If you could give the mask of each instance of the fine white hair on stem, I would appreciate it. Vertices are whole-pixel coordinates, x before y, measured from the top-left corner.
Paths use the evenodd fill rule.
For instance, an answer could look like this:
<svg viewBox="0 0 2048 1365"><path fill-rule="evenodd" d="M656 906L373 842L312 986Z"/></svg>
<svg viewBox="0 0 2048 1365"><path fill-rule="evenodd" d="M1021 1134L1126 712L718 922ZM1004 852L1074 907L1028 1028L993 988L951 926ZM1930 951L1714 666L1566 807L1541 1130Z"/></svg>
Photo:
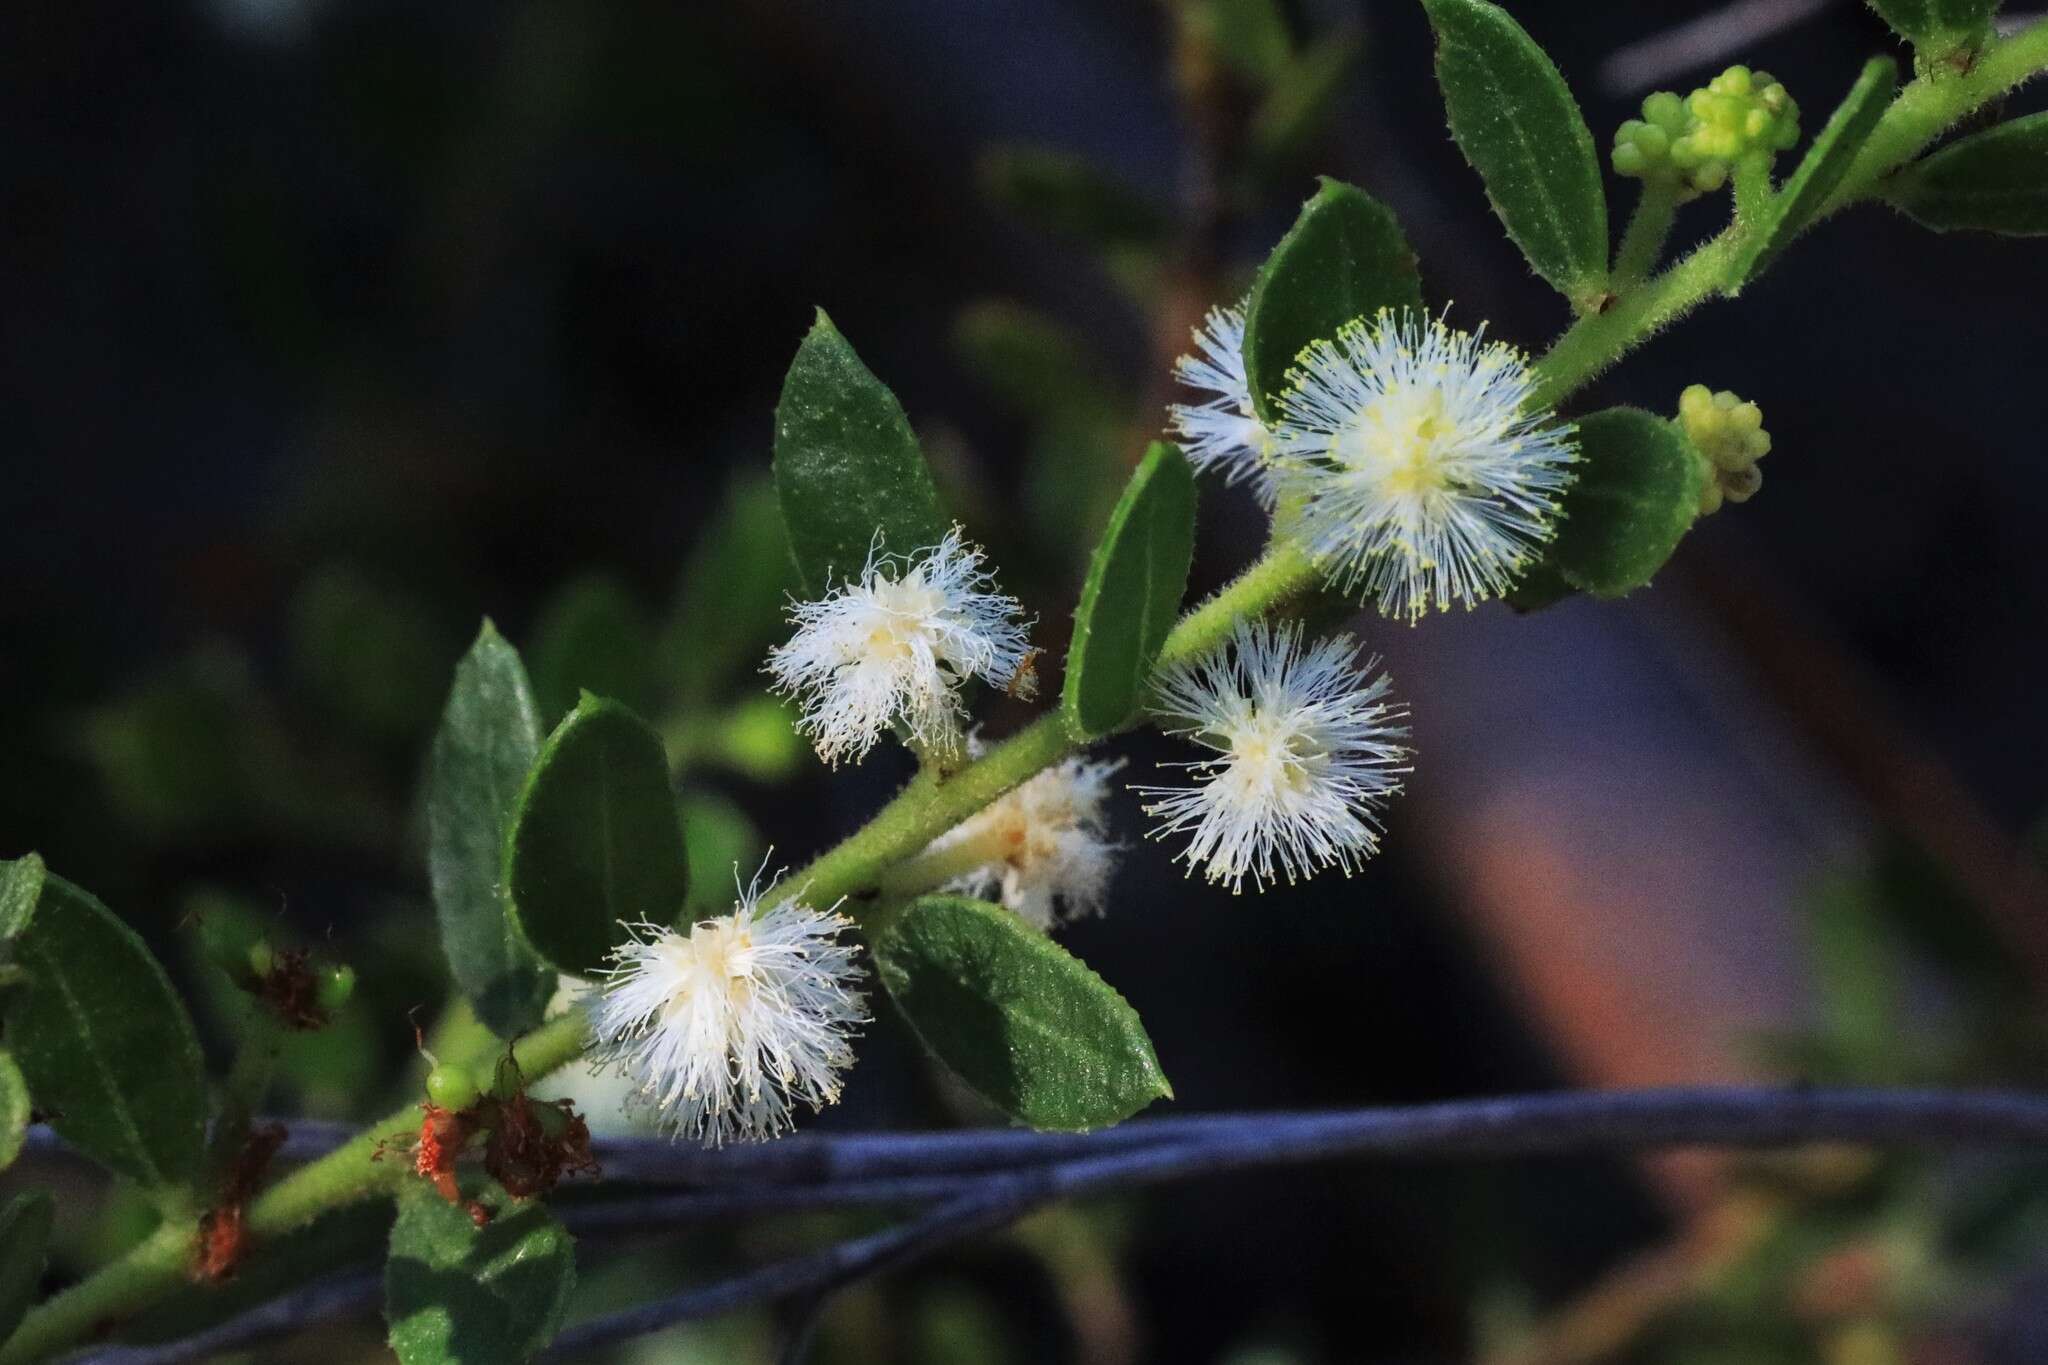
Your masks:
<svg viewBox="0 0 2048 1365"><path fill-rule="evenodd" d="M1263 505L1272 506L1272 479L1269 464L1273 449L1273 436L1255 413L1242 351L1247 317L1243 306L1210 308L1201 326L1192 331L1196 352L1180 356L1172 372L1178 384L1208 395L1201 403L1172 405L1169 409L1169 429L1196 470L1218 469L1228 487L1249 480Z"/></svg>
<svg viewBox="0 0 2048 1365"><path fill-rule="evenodd" d="M1300 508L1295 532L1337 585L1376 599L1382 614L1415 620L1430 609L1472 605L1506 591L1555 532L1560 494L1571 483L1576 452L1571 426L1526 409L1535 377L1521 352L1414 314L1383 311L1372 320L1358 319L1303 351L1281 405L1275 480L1282 499Z"/></svg>
<svg viewBox="0 0 2048 1365"><path fill-rule="evenodd" d="M859 578L842 583L817 600L792 602L789 615L795 630L789 641L771 650L766 667L776 691L794 698L802 711L798 726L826 762L862 758L891 724L901 723L916 744L944 753L959 746L964 709L957 690L971 676L1029 695L1029 677L1019 673L1030 651L1018 601L997 591L979 549L966 544L957 525L938 544L906 557L882 553L878 539Z"/></svg>
<svg viewBox="0 0 2048 1365"><path fill-rule="evenodd" d="M931 843L922 857L940 866L968 865L946 884L948 889L979 897L992 897L1040 930L1102 912L1119 845L1109 840L1107 803L1111 777L1124 766L1121 760L1102 762L1075 756L1041 772ZM970 740L970 752L979 752L979 743Z"/></svg>
<svg viewBox="0 0 2048 1365"><path fill-rule="evenodd" d="M1283 877L1290 883L1329 866L1350 873L1379 849L1381 804L1401 789L1398 775L1408 771L1406 708L1389 700L1390 681L1373 660L1358 666L1356 641L1343 634L1304 644L1300 626L1239 622L1229 639L1163 672L1153 708L1168 733L1185 737L1211 751L1208 757L1182 765L1196 778L1193 786L1136 788L1159 799L1144 808L1162 821L1150 837L1190 836L1179 858L1237 892L1249 874L1257 890Z"/></svg>
<svg viewBox="0 0 2048 1365"><path fill-rule="evenodd" d="M642 922L613 953L613 963L589 1002L595 1061L617 1067L635 1085L631 1105L646 1110L667 1133L715 1147L730 1141L774 1138L793 1126L797 1104L819 1109L839 1098L842 1072L853 1063L850 1037L867 1019L855 947L838 941L852 920L800 904L801 891L764 909L760 904L761 870L740 891L732 914L695 923L687 932Z"/></svg>

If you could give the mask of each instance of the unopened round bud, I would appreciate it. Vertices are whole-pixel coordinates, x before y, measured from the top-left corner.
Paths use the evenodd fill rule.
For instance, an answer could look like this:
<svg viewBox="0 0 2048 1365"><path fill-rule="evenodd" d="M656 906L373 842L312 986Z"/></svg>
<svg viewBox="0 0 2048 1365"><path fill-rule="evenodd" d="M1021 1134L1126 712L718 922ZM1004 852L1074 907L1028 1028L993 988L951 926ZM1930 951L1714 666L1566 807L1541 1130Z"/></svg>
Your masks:
<svg viewBox="0 0 2048 1365"><path fill-rule="evenodd" d="M331 964L321 968L317 974L316 983L316 999L321 1009L331 1012L345 1006L352 996L356 983L356 976L352 967L346 964Z"/></svg>
<svg viewBox="0 0 2048 1365"><path fill-rule="evenodd" d="M426 1078L426 1089L429 1100L438 1107L451 1110L463 1110L475 1105L480 1097L480 1090L470 1069L444 1063L434 1066Z"/></svg>
<svg viewBox="0 0 2048 1365"><path fill-rule="evenodd" d="M259 979L268 977L276 967L276 952L267 940L259 940L250 946L247 953L247 963L251 972Z"/></svg>
<svg viewBox="0 0 2048 1365"><path fill-rule="evenodd" d="M1771 438L1763 426L1760 408L1728 391L1717 392L1696 383L1683 391L1679 400L1678 424L1706 466L1700 513L1709 515L1725 501L1741 503L1756 495L1763 478L1756 462L1771 450Z"/></svg>

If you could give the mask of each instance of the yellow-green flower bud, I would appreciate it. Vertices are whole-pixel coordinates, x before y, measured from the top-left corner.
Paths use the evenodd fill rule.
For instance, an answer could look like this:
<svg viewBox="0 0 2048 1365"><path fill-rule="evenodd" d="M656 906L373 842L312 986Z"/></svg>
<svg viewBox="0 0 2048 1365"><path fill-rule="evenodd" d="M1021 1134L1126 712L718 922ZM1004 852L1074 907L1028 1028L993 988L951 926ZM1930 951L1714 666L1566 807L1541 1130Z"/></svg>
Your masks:
<svg viewBox="0 0 2048 1365"><path fill-rule="evenodd" d="M1761 473L1756 462L1771 450L1771 437L1763 427L1760 407L1728 391L1717 392L1697 383L1681 392L1678 421L1707 468L1701 508L1703 515L1717 509L1723 500L1740 503L1755 495L1761 484Z"/></svg>

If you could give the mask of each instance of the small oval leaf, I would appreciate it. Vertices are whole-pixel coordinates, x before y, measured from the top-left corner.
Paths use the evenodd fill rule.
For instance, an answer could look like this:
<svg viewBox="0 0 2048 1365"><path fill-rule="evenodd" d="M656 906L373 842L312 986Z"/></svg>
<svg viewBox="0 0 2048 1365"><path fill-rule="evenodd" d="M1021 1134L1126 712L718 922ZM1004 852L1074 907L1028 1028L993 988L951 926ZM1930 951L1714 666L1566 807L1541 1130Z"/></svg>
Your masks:
<svg viewBox="0 0 2048 1365"><path fill-rule="evenodd" d="M546 1347L560 1327L575 1280L573 1239L542 1203L485 1199L497 1215L480 1229L466 1210L421 1189L401 1199L391 1234L385 1276L385 1304L390 1344L402 1365L496 1365L529 1359Z"/></svg>
<svg viewBox="0 0 2048 1365"><path fill-rule="evenodd" d="M1039 1129L1078 1130L1116 1123L1172 1092L1137 1014L1122 996L1079 960L1001 906L942 894L919 898L879 935L873 946L879 976L895 1003L931 1052L980 1096L1014 1119Z"/></svg>
<svg viewBox="0 0 2048 1365"><path fill-rule="evenodd" d="M932 479L908 420L893 393L871 373L821 309L787 372L775 418L774 471L780 504L800 578L809 593L820 596L829 584L860 573L878 530L888 551L905 554L937 544L948 528Z"/></svg>
<svg viewBox="0 0 2048 1365"><path fill-rule="evenodd" d="M1914 220L1938 231L1971 229L2018 236L2048 235L2048 112L2019 118L1962 139L1905 169L1886 192L1889 200Z"/></svg>
<svg viewBox="0 0 2048 1365"><path fill-rule="evenodd" d="M1730 272L1731 288L1738 288L1764 271L1796 236L1805 230L1841 181L1887 109L1896 88L1896 63L1887 56L1870 60L1793 173L1770 202L1764 220L1754 226Z"/></svg>
<svg viewBox="0 0 2048 1365"><path fill-rule="evenodd" d="M18 859L0 861L0 945L28 929L42 890L46 869L40 857L33 852Z"/></svg>
<svg viewBox="0 0 2048 1365"><path fill-rule="evenodd" d="M1193 548L1196 496L1193 471L1176 446L1155 441L1132 476L1093 555L1077 610L1065 677L1064 705L1078 734L1090 739L1119 729L1135 711L1185 592Z"/></svg>
<svg viewBox="0 0 2048 1365"><path fill-rule="evenodd" d="M5 1048L0 1048L0 1171L4 1171L18 1156L24 1144L31 1115L31 1102L26 1080L12 1056Z"/></svg>
<svg viewBox="0 0 2048 1365"><path fill-rule="evenodd" d="M4 1343L19 1325L35 1297L46 1268L49 1239L54 1216L54 1200L49 1191L38 1189L22 1192L0 1209L0 1345Z"/></svg>
<svg viewBox="0 0 2048 1365"><path fill-rule="evenodd" d="M688 886L685 848L661 739L640 718L618 703L586 695L543 746L516 805L508 846L505 878L516 923L539 954L561 970L585 976L604 966L610 950L625 940L631 922L671 923L683 909Z"/></svg>
<svg viewBox="0 0 2048 1365"><path fill-rule="evenodd" d="M6 1038L38 1106L50 1116L50 1126L70 1144L121 1174L158 1188L193 1176L200 1162L207 1093L202 1059L193 1023L162 968L138 935L84 890L51 873L46 877L32 923L13 943L14 957L27 976L5 995Z"/></svg>
<svg viewBox="0 0 2048 1365"><path fill-rule="evenodd" d="M1262 265L1247 306L1244 356L1246 371L1257 415L1268 425L1278 420L1278 399L1287 387L1287 375L1302 350L1315 341L1333 337L1344 324L1382 310L1422 309L1422 298L1415 257L1390 209L1357 188L1325 177L1319 192L1305 203L1295 223Z"/></svg>
<svg viewBox="0 0 2048 1365"><path fill-rule="evenodd" d="M1563 497L1563 522L1545 557L1571 585L1599 597L1617 596L1646 584L1666 562L1698 515L1704 472L1702 461L1674 424L1643 410L1613 407L1577 421L1580 456L1576 481Z"/></svg>
<svg viewBox="0 0 2048 1365"><path fill-rule="evenodd" d="M431 752L426 791L430 880L444 949L455 981L482 1021L501 1037L514 1037L538 1024L556 986L556 975L521 938L509 912L503 881L506 841L513 810L541 745L537 708L520 655L486 620L472 648L458 665Z"/></svg>
<svg viewBox="0 0 2048 1365"><path fill-rule="evenodd" d="M1481 177L1494 210L1533 269L1583 311L1595 306L1605 290L1609 235L1600 159L1592 135L1556 65L1505 10L1484 0L1422 0L1437 38L1436 68L1453 136Z"/></svg>

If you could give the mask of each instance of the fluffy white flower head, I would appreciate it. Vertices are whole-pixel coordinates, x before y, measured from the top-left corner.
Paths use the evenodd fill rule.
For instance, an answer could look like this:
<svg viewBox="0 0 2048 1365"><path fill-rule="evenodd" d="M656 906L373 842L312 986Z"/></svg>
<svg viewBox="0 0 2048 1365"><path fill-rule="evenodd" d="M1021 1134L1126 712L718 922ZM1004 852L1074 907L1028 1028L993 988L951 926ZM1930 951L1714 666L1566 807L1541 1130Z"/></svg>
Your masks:
<svg viewBox="0 0 2048 1365"><path fill-rule="evenodd" d="M1180 356L1174 367L1174 378L1182 385L1210 395L1197 405L1173 404L1169 409L1169 429L1196 470L1220 469L1228 486L1251 480L1262 504L1272 505L1272 479L1269 463L1275 446L1272 434L1255 414L1243 357L1245 311L1240 307L1212 308L1192 335L1198 353Z"/></svg>
<svg viewBox="0 0 2048 1365"><path fill-rule="evenodd" d="M960 857L975 861L970 869L948 883L949 889L980 897L992 897L1042 931L1077 918L1101 913L1118 846L1108 840L1108 781L1123 763L1071 758L1038 774L933 842L924 856L945 867Z"/></svg>
<svg viewBox="0 0 2048 1365"><path fill-rule="evenodd" d="M864 756L892 722L902 721L919 744L947 752L959 744L963 709L957 690L965 679L978 675L998 687L1016 688L1028 651L1026 629L1016 600L996 592L978 549L966 545L956 525L937 546L907 558L873 551L858 580L841 584L819 600L793 603L789 617L797 629L789 641L771 651L767 665L777 691L796 698L802 711L799 727L827 763Z"/></svg>
<svg viewBox="0 0 2048 1365"><path fill-rule="evenodd" d="M840 1073L854 1061L849 1034L867 1020L853 948L836 941L852 921L787 900L761 910L758 872L752 885L742 890L733 913L680 930L644 924L613 954L614 964L589 1006L597 1061L615 1066L634 1083L633 1106L646 1110L670 1134L710 1145L774 1137L793 1126L793 1109L800 1102L819 1109L840 1096Z"/></svg>
<svg viewBox="0 0 2048 1365"><path fill-rule="evenodd" d="M1569 426L1523 410L1535 382L1525 357L1514 348L1446 327L1440 320L1382 312L1304 350L1282 405L1275 481L1281 496L1300 503L1300 536L1348 592L1363 587L1386 615L1415 619L1433 607L1471 606L1506 590L1555 529L1559 493L1569 484L1576 455Z"/></svg>
<svg viewBox="0 0 2048 1365"><path fill-rule="evenodd" d="M1229 640L1163 674L1155 710L1167 720L1167 729L1212 751L1209 757L1185 765L1197 779L1194 786L1138 788L1160 799L1144 809L1164 819L1152 837L1186 833L1192 838L1180 857L1237 892L1248 874L1259 889L1283 875L1290 883L1332 865L1348 874L1378 849L1380 804L1399 789L1398 774L1407 771L1405 708L1387 701L1389 679L1355 663L1356 643L1345 634L1304 645L1299 627L1240 623Z"/></svg>

